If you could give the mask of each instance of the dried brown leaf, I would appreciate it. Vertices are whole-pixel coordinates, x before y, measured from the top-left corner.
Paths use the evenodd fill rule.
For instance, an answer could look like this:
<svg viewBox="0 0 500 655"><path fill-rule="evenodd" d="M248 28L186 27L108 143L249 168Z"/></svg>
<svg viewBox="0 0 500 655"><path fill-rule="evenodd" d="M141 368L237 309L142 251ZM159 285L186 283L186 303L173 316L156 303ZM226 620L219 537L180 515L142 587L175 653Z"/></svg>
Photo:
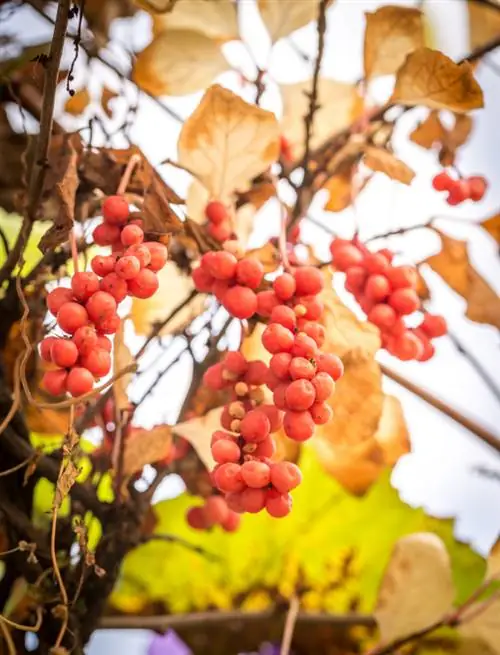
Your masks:
<svg viewBox="0 0 500 655"><path fill-rule="evenodd" d="M74 95L68 97L65 103L64 107L64 111L69 114L74 116L78 116L82 114L90 103L91 100L89 92L87 88L83 88L75 92Z"/></svg>
<svg viewBox="0 0 500 655"><path fill-rule="evenodd" d="M471 605L462 624L459 628L459 634L467 639L473 639L478 641L487 645L487 649L476 650L473 654L484 655L489 655L491 649L493 655L500 655L500 596L492 597L490 602L484 604L480 601Z"/></svg>
<svg viewBox="0 0 500 655"><path fill-rule="evenodd" d="M323 188L327 190L329 194L323 210L333 212L338 212L344 210L351 204L352 196L352 175L348 172L332 176L325 184Z"/></svg>
<svg viewBox="0 0 500 655"><path fill-rule="evenodd" d="M482 1L468 0L469 26L470 50L473 50L500 36L500 13L497 7L489 6Z"/></svg>
<svg viewBox="0 0 500 655"><path fill-rule="evenodd" d="M141 209L141 214L145 232L159 235L181 231L183 228L183 223L170 206L170 190L156 171L149 165L149 182L145 180L145 193L144 202Z"/></svg>
<svg viewBox="0 0 500 655"><path fill-rule="evenodd" d="M473 126L473 122L470 116L463 114L456 114L453 128L448 129L441 123L438 111L432 111L424 121L420 123L410 135L410 139L422 147L429 149L437 146L439 149L439 157L440 163L444 166L451 166L454 162L456 150L468 140Z"/></svg>
<svg viewBox="0 0 500 655"><path fill-rule="evenodd" d="M454 239L440 232L442 244L442 251L426 260L426 262L435 272L439 274L452 289L466 300L467 304L466 315L471 321L490 324L500 329L500 299L489 285L470 264L467 249L467 242Z"/></svg>
<svg viewBox="0 0 500 655"><path fill-rule="evenodd" d="M212 434L215 430L220 429L220 419L222 411L222 407L218 407L199 417L192 418L173 427L173 432L177 435L185 439L192 445L200 459L210 472L215 466L215 462L212 456L210 444Z"/></svg>
<svg viewBox="0 0 500 655"><path fill-rule="evenodd" d="M171 12L179 1L180 0L135 0L136 4L144 9L149 12L156 14L156 13L161 14Z"/></svg>
<svg viewBox="0 0 500 655"><path fill-rule="evenodd" d="M306 2L298 2L294 0L258 0L258 6L265 25L273 42L287 36L296 30L308 24L313 21L317 20L319 12L319 0L310 0Z"/></svg>
<svg viewBox="0 0 500 655"><path fill-rule="evenodd" d="M500 536L492 547L488 555L487 562L487 568L486 579L496 578L500 578Z"/></svg>
<svg viewBox="0 0 500 655"><path fill-rule="evenodd" d="M500 245L500 213L485 220L481 223L481 227L483 227L492 237Z"/></svg>
<svg viewBox="0 0 500 655"><path fill-rule="evenodd" d="M238 39L239 35L237 16L237 7L233 0L204 0L194 3L182 1L176 4L172 11L168 13L159 13L153 16L153 33L155 37L162 32L183 29L199 32L214 40L222 43Z"/></svg>
<svg viewBox="0 0 500 655"><path fill-rule="evenodd" d="M458 113L462 113L483 107L484 103L482 90L473 75L471 65L467 62L457 64L441 52L427 48L420 48L409 55L397 74L395 87L390 102L410 106L422 105L434 109L446 109Z"/></svg>
<svg viewBox="0 0 500 655"><path fill-rule="evenodd" d="M124 334L124 321L120 321L120 327L115 336L114 343L113 371L115 375L135 362L131 352L125 343ZM134 375L130 372L120 377L113 385L113 392L116 406L119 411L130 409L130 403L127 392L128 387Z"/></svg>
<svg viewBox="0 0 500 655"><path fill-rule="evenodd" d="M79 470L73 461L71 455L65 459L57 481L54 499L54 506L59 508L74 484L81 470Z"/></svg>
<svg viewBox="0 0 500 655"><path fill-rule="evenodd" d="M368 79L375 76L394 74L404 62L407 55L413 51L425 45L423 18L421 11L414 8L390 5L381 7L374 12L366 13L366 26L364 44L364 62L365 74Z"/></svg>
<svg viewBox="0 0 500 655"><path fill-rule="evenodd" d="M268 242L265 245L259 248L247 251L246 256L258 259L263 266L266 273L274 272L280 264L280 257L277 248L272 243Z"/></svg>
<svg viewBox="0 0 500 655"><path fill-rule="evenodd" d="M132 74L133 80L141 89L155 96L167 95L178 96L190 94L204 89L220 74L228 69L228 65L217 43L203 34L190 30L175 30L159 33L149 46L138 54Z"/></svg>
<svg viewBox="0 0 500 655"><path fill-rule="evenodd" d="M268 200L276 195L275 186L270 182L264 181L262 182L254 183L250 189L246 192L237 194L238 200L237 205L241 206L248 203L253 205L256 210L260 209Z"/></svg>
<svg viewBox="0 0 500 655"><path fill-rule="evenodd" d="M230 91L216 84L206 91L198 107L186 121L181 131L178 144L178 158L181 165L191 171L209 191L212 197L225 200L236 190L243 191L248 190L250 181L269 167L279 156L279 126L274 114L248 103Z"/></svg>
<svg viewBox="0 0 500 655"><path fill-rule="evenodd" d="M383 173L392 179L408 185L410 184L416 175L410 167L391 153L384 149L371 146L367 146L365 150L364 164L374 171Z"/></svg>
<svg viewBox="0 0 500 655"><path fill-rule="evenodd" d="M389 466L394 466L401 456L410 452L411 448L408 430L400 401L396 397L389 395L385 395L383 403L382 412L374 438L382 450L383 454L384 463Z"/></svg>
<svg viewBox="0 0 500 655"><path fill-rule="evenodd" d="M148 430L137 430L131 436L126 439L124 452L123 469L124 476L129 477L142 470L145 465L155 463L163 459L168 456L172 445L172 428L167 425L160 425Z"/></svg>
<svg viewBox="0 0 500 655"><path fill-rule="evenodd" d="M110 104L115 98L119 97L119 94L108 87L104 86L102 90L101 99L101 106L106 115L111 118L113 114L113 110L110 106Z"/></svg>
<svg viewBox="0 0 500 655"><path fill-rule="evenodd" d="M435 110L430 112L426 119L419 123L410 135L410 140L422 147L429 149L440 143L444 140L446 131L439 118L439 111Z"/></svg>

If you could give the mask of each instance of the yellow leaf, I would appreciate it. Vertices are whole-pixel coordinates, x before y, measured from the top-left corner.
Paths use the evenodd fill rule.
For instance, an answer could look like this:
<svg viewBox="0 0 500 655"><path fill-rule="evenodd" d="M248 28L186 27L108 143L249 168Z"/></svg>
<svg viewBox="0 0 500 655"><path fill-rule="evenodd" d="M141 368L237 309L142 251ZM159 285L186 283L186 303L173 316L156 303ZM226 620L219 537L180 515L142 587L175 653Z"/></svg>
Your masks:
<svg viewBox="0 0 500 655"><path fill-rule="evenodd" d="M102 90L101 99L101 105L103 110L108 117L111 118L113 114L113 110L110 106L110 102L116 98L120 95L106 86L104 86Z"/></svg>
<svg viewBox="0 0 500 655"><path fill-rule="evenodd" d="M492 649L494 655L500 655L500 597L497 596L491 603L482 608L480 603L473 604L465 614L462 625L459 628L459 633L467 639L477 639L487 644L488 647ZM483 651L477 651L477 654L483 655ZM466 617L469 612L471 618Z"/></svg>
<svg viewBox="0 0 500 655"><path fill-rule="evenodd" d="M481 225L493 238L500 245L500 214L497 214L482 222Z"/></svg>
<svg viewBox="0 0 500 655"><path fill-rule="evenodd" d="M131 477L135 472L140 472L145 465L152 464L161 460L168 456L172 442L172 429L166 425L160 425L148 430L141 429L134 431L132 435L126 438L125 445L123 467L124 476Z"/></svg>
<svg viewBox="0 0 500 655"><path fill-rule="evenodd" d="M172 11L176 5L180 0L135 0L136 4L152 14L161 14Z"/></svg>
<svg viewBox="0 0 500 655"><path fill-rule="evenodd" d="M468 140L473 126L473 122L470 116L462 114L456 114L454 128L448 129L441 123L438 111L431 111L426 119L417 126L410 135L410 140L420 146L428 149L439 146L439 159L443 166L451 166L454 162L456 150Z"/></svg>
<svg viewBox="0 0 500 655"><path fill-rule="evenodd" d="M134 82L143 90L155 96L167 95L180 96L193 93L204 89L217 76L229 68L227 63L215 41L198 32L187 30L176 30L169 32L163 32L156 36L150 45L138 55L132 75Z"/></svg>
<svg viewBox="0 0 500 655"><path fill-rule="evenodd" d="M496 542L491 549L487 561L487 568L486 579L490 579L494 577L500 577L500 536Z"/></svg>
<svg viewBox="0 0 500 655"><path fill-rule="evenodd" d="M134 362L134 359L129 349L125 343L124 336L124 321L121 321L119 329L115 336L114 342L113 365L113 371L115 375ZM133 377L133 373L127 373L119 378L113 385L113 391L116 407L120 410L126 410L130 408L130 402L128 398L127 389Z"/></svg>
<svg viewBox="0 0 500 655"><path fill-rule="evenodd" d="M466 315L471 321L490 324L500 329L500 299L489 285L477 272L471 265L469 261L466 242L452 238L440 232L442 243L442 251L426 260L426 262L435 272L439 274L452 289L466 300L467 304Z"/></svg>
<svg viewBox="0 0 500 655"><path fill-rule="evenodd" d="M210 199L210 195L207 189L195 178L191 183L188 190L186 198L186 212L187 216L198 224L206 223L205 208Z"/></svg>
<svg viewBox="0 0 500 655"><path fill-rule="evenodd" d="M324 207L325 211L338 212L343 210L351 204L352 192L352 177L349 173L335 175L328 180L323 187L328 191L329 195Z"/></svg>
<svg viewBox="0 0 500 655"><path fill-rule="evenodd" d="M178 144L178 158L181 165L193 172L215 198L221 199L226 198L236 190L241 191L248 189L250 180L265 170L277 159L279 152L279 126L274 114L246 102L240 97L218 85L214 85L207 90L198 107L186 121L181 131Z"/></svg>
<svg viewBox="0 0 500 655"><path fill-rule="evenodd" d="M500 13L497 7L488 6L483 2L472 0L468 0L470 50L473 50L500 36Z"/></svg>
<svg viewBox="0 0 500 655"><path fill-rule="evenodd" d="M238 39L239 35L236 4L231 0L200 0L196 2L186 2L185 0L177 3L171 12L153 15L153 33L155 37L162 32L182 29L199 32L216 41L225 42Z"/></svg>
<svg viewBox="0 0 500 655"><path fill-rule="evenodd" d="M411 448L408 429L405 421L401 403L396 397L389 395L385 395L382 408L382 412L374 439L380 447L383 453L384 463L389 466L394 466L401 456L410 452Z"/></svg>
<svg viewBox="0 0 500 655"><path fill-rule="evenodd" d="M368 79L378 75L393 75L404 62L407 55L413 51L425 45L423 19L421 11L414 8L388 5L381 7L374 12L366 14L366 26L364 42L364 62L365 74Z"/></svg>
<svg viewBox="0 0 500 655"><path fill-rule="evenodd" d="M422 105L434 109L447 109L458 113L462 113L483 107L483 93L473 75L471 65L467 62L458 64L442 53L428 48L420 48L409 55L397 74L395 87L390 102L410 106Z"/></svg>
<svg viewBox="0 0 500 655"><path fill-rule="evenodd" d="M258 0L258 6L265 25L273 42L275 42L313 21L317 20L319 13L319 0L313 0L302 1L292 0Z"/></svg>
<svg viewBox="0 0 500 655"><path fill-rule="evenodd" d="M175 308L195 290L191 277L182 274L174 263L169 261L161 271L157 274L159 278L159 288L152 298L145 300L133 299L130 316L137 334L148 335L152 326L156 322L165 320ZM161 331L160 335L172 334L182 329L204 310L205 296L202 294L198 294L188 305L178 312L165 326Z"/></svg>
<svg viewBox="0 0 500 655"><path fill-rule="evenodd" d="M90 103L90 96L89 91L85 88L75 91L74 95L68 97L65 103L64 108L65 112L74 116L78 116L82 114Z"/></svg>
<svg viewBox="0 0 500 655"><path fill-rule="evenodd" d="M318 147L332 135L350 125L361 115L363 108L363 102L355 85L320 77L318 88L318 100L319 108L314 114L311 144L312 148ZM302 82L281 86L283 105L282 130L291 146L294 159L303 156L305 130L304 125L304 117L309 110L309 98L307 94L311 92L312 86L312 79ZM296 2L297 6L309 4L304 2Z"/></svg>
<svg viewBox="0 0 500 655"><path fill-rule="evenodd" d="M396 180L404 184L409 185L415 176L413 170L402 161L397 158L391 153L384 149L371 146L367 146L365 150L364 162L366 166L377 172L382 172L392 179Z"/></svg>
<svg viewBox="0 0 500 655"><path fill-rule="evenodd" d="M206 415L194 418L179 424L173 428L174 433L188 441L194 448L200 459L210 472L215 466L215 461L212 456L210 444L213 431L220 429L220 419L222 412L222 407L218 407L208 412Z"/></svg>
<svg viewBox="0 0 500 655"><path fill-rule="evenodd" d="M396 544L381 583L374 614L380 629L381 638L384 643L390 642L427 628L440 619L451 609L455 594L450 558L445 546L441 539L433 533L415 533L402 538Z"/></svg>
<svg viewBox="0 0 500 655"><path fill-rule="evenodd" d="M439 111L431 111L425 120L419 123L410 135L410 140L422 147L429 149L443 141L446 131L439 118Z"/></svg>

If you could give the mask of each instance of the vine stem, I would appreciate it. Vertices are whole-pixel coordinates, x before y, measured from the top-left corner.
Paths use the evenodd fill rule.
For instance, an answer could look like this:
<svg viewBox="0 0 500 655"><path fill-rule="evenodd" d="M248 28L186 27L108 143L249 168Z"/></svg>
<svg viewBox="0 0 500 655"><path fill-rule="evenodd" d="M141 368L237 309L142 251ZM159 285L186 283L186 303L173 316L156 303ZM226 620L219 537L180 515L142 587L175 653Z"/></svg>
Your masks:
<svg viewBox="0 0 500 655"><path fill-rule="evenodd" d="M136 166L141 160L140 155L135 154L130 157L124 172L119 183L117 190L117 195L122 195L124 194L129 183L134 170Z"/></svg>
<svg viewBox="0 0 500 655"><path fill-rule="evenodd" d="M78 273L79 269L78 254L78 250L75 232L74 227L70 232L69 237L73 266L74 270L74 274Z"/></svg>
<svg viewBox="0 0 500 655"><path fill-rule="evenodd" d="M5 620L2 616L0 619L0 628L3 634L5 641L7 645L9 655L16 655L16 649L11 635Z"/></svg>

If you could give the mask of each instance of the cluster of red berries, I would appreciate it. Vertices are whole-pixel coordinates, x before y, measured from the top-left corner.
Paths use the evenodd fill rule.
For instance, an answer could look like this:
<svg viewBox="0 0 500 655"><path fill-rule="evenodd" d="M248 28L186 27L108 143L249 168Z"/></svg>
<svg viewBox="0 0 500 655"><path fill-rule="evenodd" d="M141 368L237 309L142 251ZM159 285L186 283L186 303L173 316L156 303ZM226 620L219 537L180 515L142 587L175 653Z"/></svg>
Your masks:
<svg viewBox="0 0 500 655"><path fill-rule="evenodd" d="M319 270L313 267L294 268L293 273L283 273L274 280L273 289L260 299L259 311L270 319L262 335L262 343L271 356L267 385L273 392L274 405L285 412L283 422L285 434L291 439L301 442L313 436L315 426L327 423L332 417L332 411L327 401L334 389L334 383L343 373L342 361L334 354L320 352L325 340L325 328L318 322L323 312L323 305L318 296L325 284Z"/></svg>
<svg viewBox="0 0 500 655"><path fill-rule="evenodd" d="M187 522L193 529L200 530L207 530L219 524L226 532L235 532L239 526L241 519L240 514L229 508L227 501L222 495L213 495L205 499L204 505L191 507L188 511L186 517Z"/></svg>
<svg viewBox="0 0 500 655"><path fill-rule="evenodd" d="M454 206L458 205L467 200L471 200L474 202L480 202L484 196L487 189L487 180L482 176L471 176L467 178L456 179L450 176L447 171L442 171L435 176L432 181L433 188L438 191L446 191L448 194L446 201L449 205Z"/></svg>
<svg viewBox="0 0 500 655"><path fill-rule="evenodd" d="M217 241L224 242L232 237L233 231L231 219L228 211L225 205L219 201L210 201L205 208L205 215L208 221L208 233Z"/></svg>
<svg viewBox="0 0 500 655"><path fill-rule="evenodd" d="M423 318L418 327L408 327L404 318L421 309L421 303L416 290L418 279L415 268L407 265L396 266L392 264L393 253L386 248L372 253L357 240L334 239L330 246L333 266L346 274L345 289L354 295L360 306L367 315L368 320L379 328L383 346L394 356L404 361L414 360L426 361L434 355L433 338L444 336L447 331L446 321L443 317L424 313Z"/></svg>
<svg viewBox="0 0 500 655"><path fill-rule="evenodd" d="M50 394L59 395L67 392L76 397L92 391L94 380L105 376L110 372L112 343L107 336L116 333L120 325L120 319L117 313L118 304L129 295L139 298L147 298L153 295L158 287L157 273L167 262L168 252L164 244L153 242L143 243L144 235L142 227L135 221L127 222L129 218L129 205L122 196L109 196L103 204L103 223L94 229L93 237L96 245L112 246L112 254L107 256L96 255L91 262L92 272L76 272L71 281L71 288L58 287L49 293L47 299L48 310L56 317L58 326L69 336L61 337L47 337L40 343L40 354L44 361L54 364L57 368L46 372L41 383Z"/></svg>
<svg viewBox="0 0 500 655"><path fill-rule="evenodd" d="M264 275L264 268L258 259L251 257L242 257L238 259L239 252L235 242L230 241L227 245L234 244L233 253L226 250L207 252L202 256L199 267L193 271L192 278L197 290L202 292L213 293L229 313L233 316L240 319L247 319L257 312L258 302L256 290L261 283Z"/></svg>

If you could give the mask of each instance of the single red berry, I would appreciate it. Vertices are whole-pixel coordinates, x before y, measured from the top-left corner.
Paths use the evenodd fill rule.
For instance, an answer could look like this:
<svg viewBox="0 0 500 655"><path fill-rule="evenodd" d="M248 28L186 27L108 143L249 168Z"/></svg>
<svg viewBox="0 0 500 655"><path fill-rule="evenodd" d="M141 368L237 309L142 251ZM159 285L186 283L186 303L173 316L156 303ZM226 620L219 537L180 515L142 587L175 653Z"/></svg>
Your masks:
<svg viewBox="0 0 500 655"><path fill-rule="evenodd" d="M216 487L222 491L227 493L243 491L246 487L241 474L241 465L234 463L227 463L219 466L213 475L213 479Z"/></svg>
<svg viewBox="0 0 500 655"><path fill-rule="evenodd" d="M374 306L369 312L367 316L369 322L373 323L375 325L381 330L387 330L391 328L395 325L397 318L396 312L393 308L383 302Z"/></svg>
<svg viewBox="0 0 500 655"><path fill-rule="evenodd" d="M332 353L322 353L316 358L316 363L318 372L324 372L329 374L335 382L343 375L344 367L341 359L336 355Z"/></svg>
<svg viewBox="0 0 500 655"><path fill-rule="evenodd" d="M255 409L248 412L241 421L240 429L241 435L245 440L245 441L258 443L266 438L270 432L270 422L266 414L258 409Z"/></svg>
<svg viewBox="0 0 500 655"><path fill-rule="evenodd" d="M273 391L273 402L276 407L281 410L287 409L286 396L286 392L288 385L287 383L281 383L281 382L274 386Z"/></svg>
<svg viewBox="0 0 500 655"><path fill-rule="evenodd" d="M322 274L318 269L310 266L298 268L294 270L294 276L296 284L296 295L303 296L316 295L321 292L324 287L324 282Z"/></svg>
<svg viewBox="0 0 500 655"><path fill-rule="evenodd" d="M240 319L248 319L257 311L257 296L253 290L239 285L237 285L229 289L228 289L224 296L223 304L226 310L234 317Z"/></svg>
<svg viewBox="0 0 500 655"><path fill-rule="evenodd" d="M151 259L148 265L148 267L151 271L156 272L160 271L165 265L168 259L168 251L167 247L163 244L158 242L145 242L143 245L148 248L151 256Z"/></svg>
<svg viewBox="0 0 500 655"><path fill-rule="evenodd" d="M196 530L204 530L208 528L208 523L207 518L205 515L204 508L199 506L189 508L186 514L186 521L188 525L192 528Z"/></svg>
<svg viewBox="0 0 500 655"><path fill-rule="evenodd" d="M335 386L333 379L328 373L323 372L319 372L311 379L311 383L315 389L316 397L316 402L319 403L325 402L331 395L333 393Z"/></svg>
<svg viewBox="0 0 500 655"><path fill-rule="evenodd" d="M469 192L469 196L472 201L477 202L481 200L484 196L486 192L488 185L486 179L482 176L472 176L468 178Z"/></svg>
<svg viewBox="0 0 500 655"><path fill-rule="evenodd" d="M237 351L233 351L231 352L227 352L224 358L223 364L223 368L227 371L240 377L246 373L248 366L247 360L241 352Z"/></svg>
<svg viewBox="0 0 500 655"><path fill-rule="evenodd" d="M420 307L420 300L416 292L412 289L398 289L390 295L388 300L389 304L394 310L400 314L405 315L411 314Z"/></svg>
<svg viewBox="0 0 500 655"><path fill-rule="evenodd" d="M418 273L414 267L407 265L403 265L401 266L391 267L387 273L387 276L393 289L416 288L418 280Z"/></svg>
<svg viewBox="0 0 500 655"><path fill-rule="evenodd" d="M116 258L114 255L104 256L97 255L91 259L91 267L94 273L102 278L108 274L113 272L116 262Z"/></svg>
<svg viewBox="0 0 500 655"><path fill-rule="evenodd" d="M253 453L254 456L260 458L271 458L275 454L276 450L276 446L273 438L270 436L263 441L256 444L256 448ZM276 410L279 415L281 420L281 413L278 410ZM280 426L281 428L282 421L280 421Z"/></svg>
<svg viewBox="0 0 500 655"><path fill-rule="evenodd" d="M122 225L126 223L129 215L129 207L127 202L124 197L115 195L113 196L109 196L104 202L102 208L103 217L105 222L114 225Z"/></svg>
<svg viewBox="0 0 500 655"><path fill-rule="evenodd" d="M159 281L158 277L154 271L149 268L145 269L142 269L134 278L127 281L128 290L131 295L137 298L144 299L150 298L155 294L159 287Z"/></svg>
<svg viewBox="0 0 500 655"><path fill-rule="evenodd" d="M269 317L274 307L280 304L280 301L277 296L273 290L260 291L262 292L257 293L257 311L261 316L265 317Z"/></svg>
<svg viewBox="0 0 500 655"><path fill-rule="evenodd" d="M395 339L393 347L394 355L403 361L408 361L418 359L423 351L423 346L421 340L414 334L408 330Z"/></svg>
<svg viewBox="0 0 500 655"><path fill-rule="evenodd" d="M57 321L62 330L63 330L69 334L73 334L77 329L87 324L89 317L86 309L76 302L67 302L62 305L57 314Z"/></svg>
<svg viewBox="0 0 500 655"><path fill-rule="evenodd" d="M298 299L296 304L299 304L305 308L306 312L302 317L303 318L312 321L316 321L320 319L323 313L324 307L323 303L318 297L312 296L306 296Z"/></svg>
<svg viewBox="0 0 500 655"><path fill-rule="evenodd" d="M224 299L227 292L231 285L229 281L225 280L214 280L211 291L220 303L224 304Z"/></svg>
<svg viewBox="0 0 500 655"><path fill-rule="evenodd" d="M97 347L108 352L111 352L112 348L112 344L109 338L103 335L98 335L97 338Z"/></svg>
<svg viewBox="0 0 500 655"><path fill-rule="evenodd" d="M216 280L231 280L235 278L238 261L234 255L223 250L214 253L213 257L206 259L204 267Z"/></svg>
<svg viewBox="0 0 500 655"><path fill-rule="evenodd" d="M226 500L221 496L210 496L206 501L204 511L208 521L214 525L218 525L225 522L229 514L229 509Z"/></svg>
<svg viewBox="0 0 500 655"><path fill-rule="evenodd" d="M261 404L259 407L259 411L263 412L267 417L270 423L270 432L273 433L280 429L282 426L282 415L280 411L272 404Z"/></svg>
<svg viewBox="0 0 500 655"><path fill-rule="evenodd" d="M134 256L123 256L116 262L115 267L115 273L120 277L125 280L132 280L138 275L141 270L140 261Z"/></svg>
<svg viewBox="0 0 500 655"><path fill-rule="evenodd" d="M41 381L41 385L49 394L56 396L64 394L66 390L66 384L68 373L64 370L55 370L51 371L47 371L43 376Z"/></svg>
<svg viewBox="0 0 500 655"><path fill-rule="evenodd" d="M224 204L218 201L210 201L205 208L205 215L207 219L212 223L216 225L220 224L229 218L228 212Z"/></svg>
<svg viewBox="0 0 500 655"><path fill-rule="evenodd" d="M292 497L288 494L281 494L275 490L272 489L267 492L266 507L267 512L274 518L282 518L286 516L291 512L292 506Z"/></svg>
<svg viewBox="0 0 500 655"><path fill-rule="evenodd" d="M127 248L124 252L124 256L132 256L136 257L139 261L141 269L146 267L150 265L152 259L150 251L147 246L141 243L137 245L133 245Z"/></svg>
<svg viewBox="0 0 500 655"><path fill-rule="evenodd" d="M435 349L429 338L424 333L419 330L415 330L414 333L419 339L421 343L422 348L420 353L417 358L418 362L423 362L427 361L432 358L435 352Z"/></svg>
<svg viewBox="0 0 500 655"><path fill-rule="evenodd" d="M128 247L141 244L144 239L144 232L139 226L135 225L126 225L121 232L120 239L123 246Z"/></svg>
<svg viewBox="0 0 500 655"><path fill-rule="evenodd" d="M316 356L318 349L316 342L310 337L306 334L301 332L295 336L291 352L294 357L303 357L309 359Z"/></svg>
<svg viewBox="0 0 500 655"><path fill-rule="evenodd" d="M88 301L86 304L86 309L91 320L96 323L100 321L104 318L113 315L116 311L117 305L116 301L112 295L103 291L97 291Z"/></svg>
<svg viewBox="0 0 500 655"><path fill-rule="evenodd" d="M291 360L288 373L292 380L298 380L302 379L307 380L311 380L315 375L316 371L316 367L315 363L310 360L303 357L293 357Z"/></svg>
<svg viewBox="0 0 500 655"><path fill-rule="evenodd" d="M247 370L244 376L244 382L251 385L260 386L265 384L268 370L267 365L263 361L259 360L255 360L247 363Z"/></svg>
<svg viewBox="0 0 500 655"><path fill-rule="evenodd" d="M127 283L124 279L120 277L113 271L101 279L99 287L101 291L108 293L114 298L117 304L123 301L128 296L128 288Z"/></svg>
<svg viewBox="0 0 500 655"><path fill-rule="evenodd" d="M278 352L271 357L269 364L270 369L275 376L280 380L284 380L288 379L289 375L289 370L290 364L292 360L292 354L285 352Z"/></svg>
<svg viewBox="0 0 500 655"><path fill-rule="evenodd" d="M385 275L389 269L390 265L388 260L383 254L379 253L368 253L365 257L364 261L364 265L369 274L373 275L378 274Z"/></svg>
<svg viewBox="0 0 500 655"><path fill-rule="evenodd" d="M453 180L446 171L441 171L440 173L436 174L432 180L432 184L433 188L437 191L444 191L449 190Z"/></svg>
<svg viewBox="0 0 500 655"><path fill-rule="evenodd" d="M294 335L290 330L277 323L272 323L267 326L262 335L262 343L268 352L275 354L279 352L290 352L294 344Z"/></svg>
<svg viewBox="0 0 500 655"><path fill-rule="evenodd" d="M65 304L73 300L73 294L72 290L64 287L57 287L48 294L47 299L47 306L50 312L56 317L61 307Z"/></svg>
<svg viewBox="0 0 500 655"><path fill-rule="evenodd" d="M319 323L311 321L306 321L299 327L300 331L305 333L308 336L314 340L319 349L322 347L326 339L326 331L323 325Z"/></svg>
<svg viewBox="0 0 500 655"><path fill-rule="evenodd" d="M293 159L292 151L290 143L288 139L284 135L280 135L280 156L282 160L286 163L290 163Z"/></svg>
<svg viewBox="0 0 500 655"><path fill-rule="evenodd" d="M74 397L79 397L91 391L93 387L94 379L90 371L82 367L75 367L70 370L67 377L66 384L67 391Z"/></svg>
<svg viewBox="0 0 500 655"><path fill-rule="evenodd" d="M88 325L78 328L75 332L72 338L72 340L76 347L79 353L83 355L87 354L95 348L97 347L98 342L98 338L94 327Z"/></svg>
<svg viewBox="0 0 500 655"><path fill-rule="evenodd" d="M426 313L423 318L422 322L419 327L426 335L432 338L435 338L443 336L447 334L447 324L445 318L439 315L435 315Z"/></svg>
<svg viewBox="0 0 500 655"><path fill-rule="evenodd" d="M259 489L265 487L269 484L271 477L271 470L268 464L258 461L246 461L241 467L241 473L243 480L248 487Z"/></svg>
<svg viewBox="0 0 500 655"><path fill-rule="evenodd" d="M102 223L95 228L92 234L92 237L95 244L101 246L109 246L116 243L120 241L120 229L118 225L114 225L107 223Z"/></svg>
<svg viewBox="0 0 500 655"><path fill-rule="evenodd" d="M346 276L345 287L347 291L354 294L358 294L363 290L368 274L364 267L360 266L352 266L346 270Z"/></svg>
<svg viewBox="0 0 500 655"><path fill-rule="evenodd" d="M223 371L223 367L221 363L217 363L209 367L205 372L203 378L203 383L211 389L216 390L220 390L224 388L228 383L222 376Z"/></svg>
<svg viewBox="0 0 500 655"><path fill-rule="evenodd" d="M52 346L51 353L53 363L62 368L68 368L74 365L78 358L79 353L75 344L71 341L64 339L56 339Z"/></svg>
<svg viewBox="0 0 500 655"><path fill-rule="evenodd" d="M241 520L239 514L234 511L230 511L226 519L222 524L222 528L227 532L235 532L238 528L240 524Z"/></svg>
<svg viewBox="0 0 500 655"><path fill-rule="evenodd" d="M313 420L316 425L322 425L326 424L332 420L333 416L333 411L331 407L325 402L317 402L312 405L309 409L311 416Z"/></svg>
<svg viewBox="0 0 500 655"><path fill-rule="evenodd" d="M288 409L295 411L302 411L310 408L315 401L316 394L315 389L311 382L305 379L299 379L290 383L287 388L285 394L285 398Z"/></svg>
<svg viewBox="0 0 500 655"><path fill-rule="evenodd" d="M300 469L293 462L283 461L273 464L271 471L271 482L274 488L279 492L283 494L288 492L297 487L302 482L302 475Z"/></svg>
<svg viewBox="0 0 500 655"><path fill-rule="evenodd" d="M52 346L58 339L55 337L46 337L39 343L40 352L40 356L43 361L48 362L52 362L52 358L51 351Z"/></svg>
<svg viewBox="0 0 500 655"><path fill-rule="evenodd" d="M201 266L193 270L191 274L192 279L196 289L203 293L211 293L214 281L214 277L209 273Z"/></svg>
<svg viewBox="0 0 500 655"><path fill-rule="evenodd" d="M96 322L96 329L100 335L111 334L115 334L120 326L120 317L116 314L110 314L112 315L105 316L100 320Z"/></svg>
<svg viewBox="0 0 500 655"><path fill-rule="evenodd" d="M349 244L344 246L333 249L332 254L332 262L337 269L344 272L348 269L354 266L358 266L363 265L364 257L360 250L353 244Z"/></svg>
<svg viewBox="0 0 500 655"><path fill-rule="evenodd" d="M109 352L96 348L86 355L81 355L80 362L82 366L89 370L94 377L98 378L106 376L111 371L111 357Z"/></svg>
<svg viewBox="0 0 500 655"><path fill-rule="evenodd" d="M241 506L244 511L250 513L257 513L264 509L266 505L267 494L265 489L260 488L246 488L241 494Z"/></svg>
<svg viewBox="0 0 500 655"><path fill-rule="evenodd" d="M373 274L368 277L366 282L364 291L367 299L373 301L379 302L386 298L391 291L390 283L385 275L377 274Z"/></svg>
<svg viewBox="0 0 500 655"><path fill-rule="evenodd" d="M207 230L210 236L217 241L221 243L230 239L231 239L233 233L230 221L225 221L219 224L210 223Z"/></svg>
<svg viewBox="0 0 500 655"><path fill-rule="evenodd" d="M302 442L307 440L313 436L315 424L309 411L293 411L289 410L285 414L283 423L283 427L286 435L294 441Z"/></svg>
<svg viewBox="0 0 500 655"><path fill-rule="evenodd" d="M81 302L86 302L95 292L99 290L99 278L94 272L79 272L75 273L71 281L72 290L75 298Z"/></svg>
<svg viewBox="0 0 500 655"><path fill-rule="evenodd" d="M238 445L235 441L230 441L227 439L221 439L211 445L211 452L214 459L218 464L222 464L230 462L235 463L239 462L241 455L241 451Z"/></svg>
<svg viewBox="0 0 500 655"><path fill-rule="evenodd" d="M465 180L454 180L452 186L450 187L447 199L446 198L447 203L453 206L457 205L469 198L470 191L468 182Z"/></svg>
<svg viewBox="0 0 500 655"><path fill-rule="evenodd" d="M276 295L278 299L282 301L286 301L290 299L294 296L296 289L296 284L295 277L289 273L283 273L274 280L273 284L273 288Z"/></svg>
<svg viewBox="0 0 500 655"><path fill-rule="evenodd" d="M285 327L289 330L293 332L295 329L297 321L295 313L293 309L285 305L278 305L272 309L270 319L270 323L277 323Z"/></svg>
<svg viewBox="0 0 500 655"><path fill-rule="evenodd" d="M238 262L236 268L236 277L237 283L255 290L260 284L264 275L264 269L261 263L257 259L250 257L245 257Z"/></svg>

